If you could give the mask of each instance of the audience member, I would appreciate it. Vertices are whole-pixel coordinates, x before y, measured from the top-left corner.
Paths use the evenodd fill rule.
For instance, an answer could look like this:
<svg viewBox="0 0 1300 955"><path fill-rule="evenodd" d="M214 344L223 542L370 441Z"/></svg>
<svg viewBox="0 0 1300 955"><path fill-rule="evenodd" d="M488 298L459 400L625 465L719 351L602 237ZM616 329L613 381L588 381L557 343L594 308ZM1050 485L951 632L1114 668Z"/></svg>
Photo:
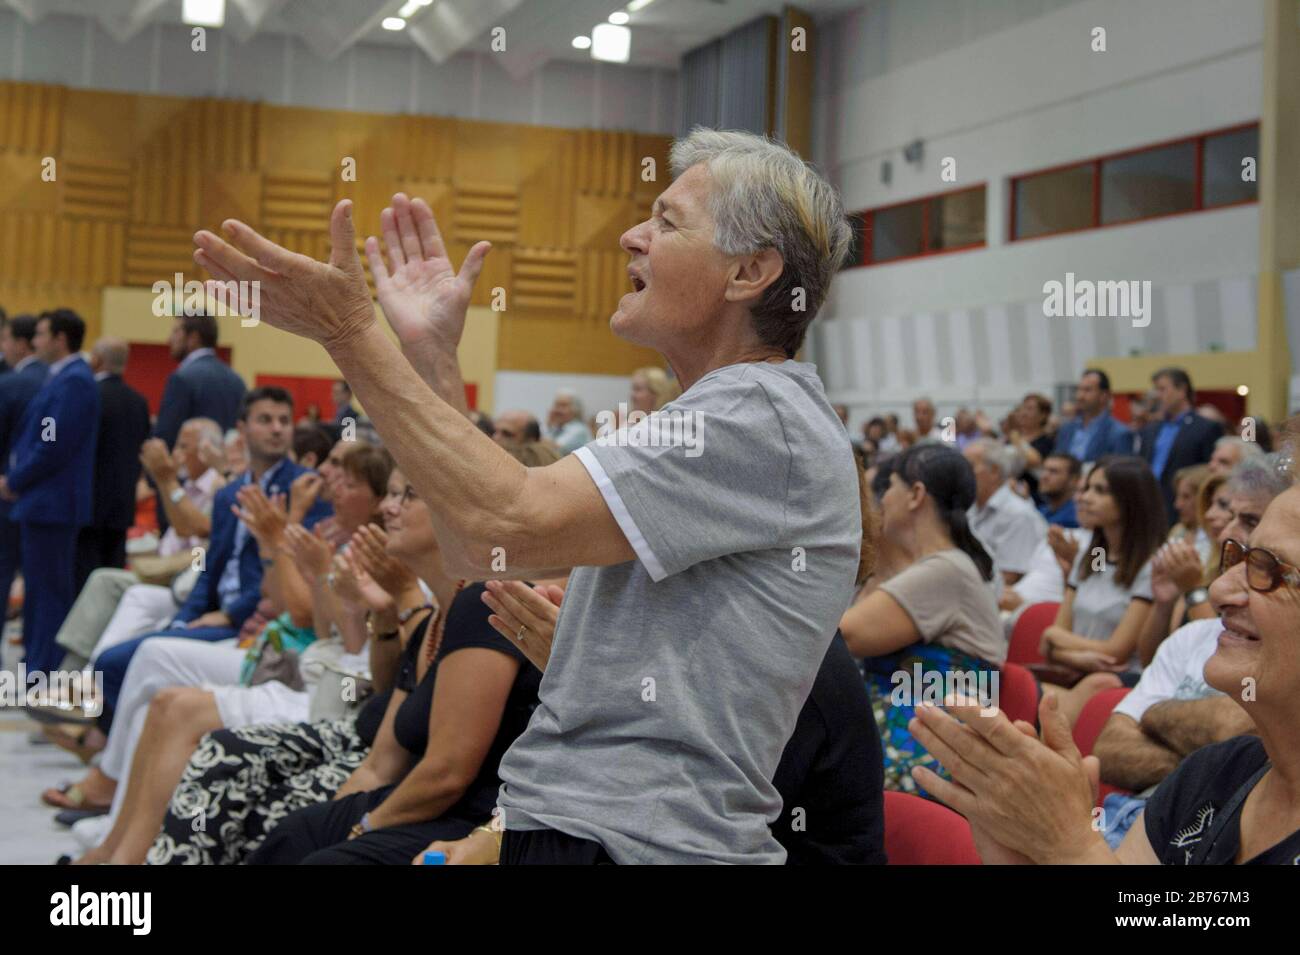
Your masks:
<svg viewBox="0 0 1300 955"><path fill-rule="evenodd" d="M1265 450L1257 442L1247 441L1235 435L1224 435L1215 441L1213 453L1208 462L1210 472L1226 476L1245 458L1264 454Z"/></svg>
<svg viewBox="0 0 1300 955"><path fill-rule="evenodd" d="M147 400L123 380L129 352L127 343L121 339L104 337L96 342L91 352L90 367L98 386L101 413L96 445L93 481L94 494L91 521L78 532L75 575L75 592L80 593L91 572L100 567L124 568L126 564L126 536L136 517L136 490L141 471L140 448L150 433L150 418Z"/></svg>
<svg viewBox="0 0 1300 955"><path fill-rule="evenodd" d="M926 441L943 441L943 431L935 424L936 412L933 401L927 397L919 397L913 403L912 408L915 427L915 441L918 443Z"/></svg>
<svg viewBox="0 0 1300 955"><path fill-rule="evenodd" d="M1098 461L1089 472L1079 502L1080 523L1093 528L1092 539L1076 556L1056 620L1042 634L1040 650L1044 658L1082 674L1107 670L1125 673L1132 686L1141 667L1135 649L1151 607L1151 559L1166 538L1167 527L1159 504L1159 489L1146 463L1132 456L1109 456Z"/></svg>
<svg viewBox="0 0 1300 955"><path fill-rule="evenodd" d="M527 412L520 410L508 410L500 413L495 417L493 439L500 445L507 447L541 440L540 426L536 418Z"/></svg>
<svg viewBox="0 0 1300 955"><path fill-rule="evenodd" d="M355 423L361 418L360 412L352 405L352 390L346 381L339 379L334 382L331 388L331 397L336 410L333 420L336 425L343 427L349 418Z"/></svg>
<svg viewBox="0 0 1300 955"><path fill-rule="evenodd" d="M1083 372L1076 387L1074 404L1078 414L1066 418L1057 434L1054 447L1056 451L1068 453L1081 462L1091 463L1107 455L1134 453L1134 433L1111 416L1111 387L1107 373L1097 369L1088 369Z"/></svg>
<svg viewBox="0 0 1300 955"><path fill-rule="evenodd" d="M1152 378L1160 404L1160 418L1144 427L1140 441L1140 454L1147 461L1161 488L1165 504L1167 519L1172 524L1176 519L1174 508L1174 477L1183 467L1208 463L1214 453L1216 442L1223 434L1223 426L1193 412L1194 390L1191 380L1183 369L1171 367L1156 372Z"/></svg>
<svg viewBox="0 0 1300 955"><path fill-rule="evenodd" d="M167 377L152 435L163 440L169 449L174 445L182 423L193 418L210 418L226 429L234 428L240 417L246 387L242 378L221 361L217 355L218 326L216 318L206 315L175 317L168 343L171 357L181 365Z"/></svg>
<svg viewBox="0 0 1300 955"><path fill-rule="evenodd" d="M1082 464L1078 459L1066 452L1049 452L1044 459L1038 482L1038 490L1041 501L1038 510L1048 524L1069 528L1078 528L1075 498L1082 472Z"/></svg>
<svg viewBox="0 0 1300 955"><path fill-rule="evenodd" d="M583 407L580 399L574 390L565 388L557 391L547 419L547 438L556 445L562 454L571 453L592 440L592 434L583 421Z"/></svg>
<svg viewBox="0 0 1300 955"><path fill-rule="evenodd" d="M0 478L7 473L10 463L10 453L18 434L23 412L44 383L49 368L34 351L33 342L36 330L36 318L28 315L18 315L9 320L0 330L0 349L11 373L0 376ZM17 522L11 519L12 502L0 494L0 621L5 618L14 579L21 562L20 530Z"/></svg>
<svg viewBox="0 0 1300 955"><path fill-rule="evenodd" d="M629 411L639 411L645 414L650 414L680 396L682 390L678 382L659 367L647 366L636 370L631 377L629 407Z"/></svg>
<svg viewBox="0 0 1300 955"><path fill-rule="evenodd" d="M90 367L79 354L86 328L81 317L69 309L58 309L39 316L33 344L39 358L49 366L48 378L27 405L12 443L8 473L0 479L0 497L12 502L10 517L20 528L24 584L23 627L24 662L29 674L53 671L62 657L54 638L75 599L75 559L78 528L90 523L97 433L100 415L100 399Z"/></svg>
<svg viewBox="0 0 1300 955"><path fill-rule="evenodd" d="M996 569L1006 585L1014 585L1029 568L1032 555L1046 533L1046 522L1031 502L1015 493L1010 484L1018 475L1018 453L992 439L982 438L968 445L964 453L973 470L977 494L968 514L969 526L991 555Z"/></svg>

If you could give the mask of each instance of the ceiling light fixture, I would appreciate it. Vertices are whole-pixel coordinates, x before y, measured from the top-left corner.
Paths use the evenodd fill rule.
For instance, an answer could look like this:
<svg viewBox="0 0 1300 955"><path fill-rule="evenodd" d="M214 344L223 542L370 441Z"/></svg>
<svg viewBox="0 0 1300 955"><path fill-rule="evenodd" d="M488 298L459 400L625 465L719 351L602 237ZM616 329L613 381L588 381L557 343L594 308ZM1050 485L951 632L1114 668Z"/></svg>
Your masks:
<svg viewBox="0 0 1300 955"><path fill-rule="evenodd" d="M391 31L399 31L404 29L406 25L406 21L400 17L387 17L382 20L381 25L383 29Z"/></svg>
<svg viewBox="0 0 1300 955"><path fill-rule="evenodd" d="M423 7L428 6L433 0L408 0L398 12L398 16L404 18L409 18L417 11Z"/></svg>
<svg viewBox="0 0 1300 955"><path fill-rule="evenodd" d="M591 37L592 41L591 54L593 59L610 62L625 63L629 61L631 31L625 26L602 22L594 27Z"/></svg>
<svg viewBox="0 0 1300 955"><path fill-rule="evenodd" d="M626 8L629 13L634 13L650 5L654 0L630 0Z"/></svg>
<svg viewBox="0 0 1300 955"><path fill-rule="evenodd" d="M220 28L224 25L225 13L225 0L184 0L182 7L182 20L186 25Z"/></svg>
<svg viewBox="0 0 1300 955"><path fill-rule="evenodd" d="M589 49L592 45L592 41L589 36L582 35L573 37L572 46L577 49L582 50Z"/></svg>
<svg viewBox="0 0 1300 955"><path fill-rule="evenodd" d="M621 11L617 11L610 14L608 18L609 23L616 25L624 25L628 23L630 19L630 15L626 12Z"/></svg>

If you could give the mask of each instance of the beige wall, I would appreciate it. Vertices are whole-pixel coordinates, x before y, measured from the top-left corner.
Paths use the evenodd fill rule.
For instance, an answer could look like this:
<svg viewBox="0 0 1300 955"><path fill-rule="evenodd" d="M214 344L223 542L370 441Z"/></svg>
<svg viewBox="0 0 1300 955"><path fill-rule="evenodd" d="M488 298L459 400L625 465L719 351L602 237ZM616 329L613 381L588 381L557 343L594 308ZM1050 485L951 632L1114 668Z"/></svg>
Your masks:
<svg viewBox="0 0 1300 955"><path fill-rule="evenodd" d="M338 370L322 347L264 324L251 327L242 327L237 318L219 319L219 345L231 347L231 366L252 386L258 374L312 377L338 377ZM161 343L166 341L172 324L171 317L155 317L151 311L155 295L148 288L105 288L101 300L102 332L131 342ZM471 307L467 317L465 333L458 353L465 381L477 385L479 407L491 412L496 366L499 314L486 307Z"/></svg>

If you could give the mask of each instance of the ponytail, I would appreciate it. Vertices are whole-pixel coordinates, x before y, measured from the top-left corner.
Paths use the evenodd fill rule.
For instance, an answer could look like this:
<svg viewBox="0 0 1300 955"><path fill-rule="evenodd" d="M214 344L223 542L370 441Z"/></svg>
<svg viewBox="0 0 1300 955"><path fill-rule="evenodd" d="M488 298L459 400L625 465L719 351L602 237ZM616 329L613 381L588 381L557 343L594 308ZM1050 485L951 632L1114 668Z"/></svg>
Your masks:
<svg viewBox="0 0 1300 955"><path fill-rule="evenodd" d="M944 515L954 546L969 556L976 566L982 578L987 582L993 580L993 560L985 548L969 527L966 511L961 509L950 509Z"/></svg>

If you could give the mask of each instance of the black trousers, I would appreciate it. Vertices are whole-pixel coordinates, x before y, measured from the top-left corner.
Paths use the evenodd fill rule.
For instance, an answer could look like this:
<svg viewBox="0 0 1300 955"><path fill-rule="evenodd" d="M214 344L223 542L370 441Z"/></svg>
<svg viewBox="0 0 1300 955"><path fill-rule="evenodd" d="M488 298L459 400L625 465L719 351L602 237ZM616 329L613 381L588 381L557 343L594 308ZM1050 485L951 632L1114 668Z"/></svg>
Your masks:
<svg viewBox="0 0 1300 955"><path fill-rule="evenodd" d="M481 820L464 820L445 815L429 821L378 829L348 841L349 831L365 814L380 805L395 787L390 786L302 808L283 818L248 861L249 865L409 865L415 856L436 840L458 840L468 835Z"/></svg>
<svg viewBox="0 0 1300 955"><path fill-rule="evenodd" d="M126 551L127 529L84 527L78 532L75 562L75 592L79 594L87 579L93 571L101 567L125 568L126 564Z"/></svg>
<svg viewBox="0 0 1300 955"><path fill-rule="evenodd" d="M613 860L599 843L566 834L553 829L529 830L507 830L503 834L500 859L501 865L583 865L614 864Z"/></svg>

